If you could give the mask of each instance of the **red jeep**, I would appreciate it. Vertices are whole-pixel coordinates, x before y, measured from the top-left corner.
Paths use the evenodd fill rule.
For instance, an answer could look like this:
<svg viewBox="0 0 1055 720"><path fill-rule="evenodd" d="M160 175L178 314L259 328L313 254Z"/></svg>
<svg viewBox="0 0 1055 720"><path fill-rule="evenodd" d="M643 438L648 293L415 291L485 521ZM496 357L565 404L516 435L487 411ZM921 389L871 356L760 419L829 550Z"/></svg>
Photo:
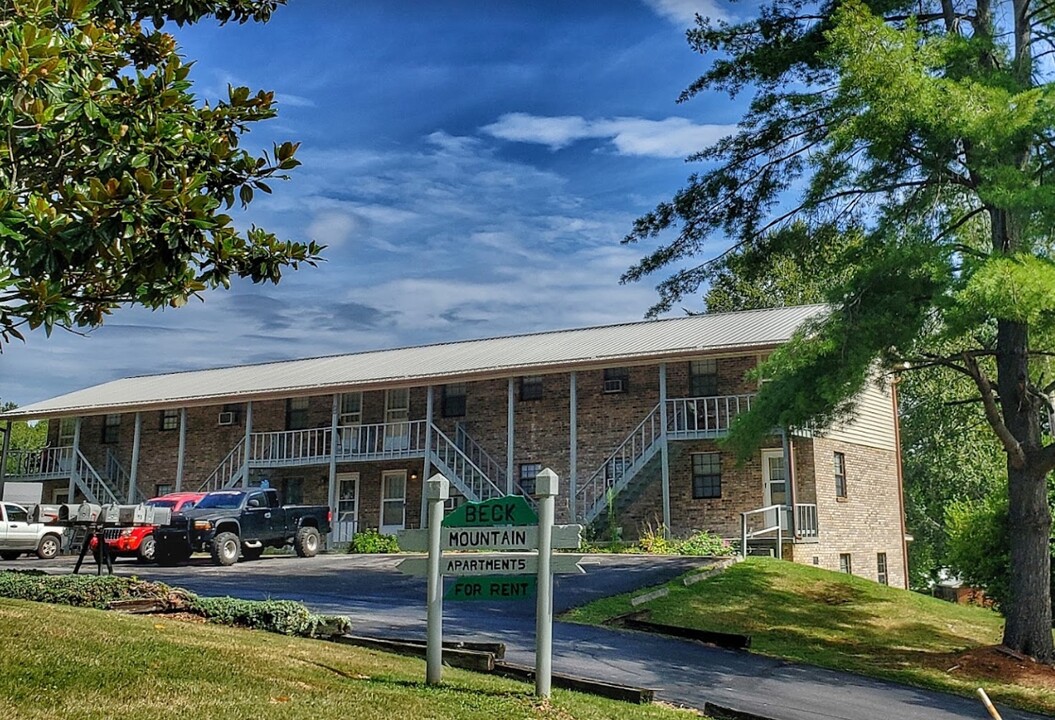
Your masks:
<svg viewBox="0 0 1055 720"><path fill-rule="evenodd" d="M141 526L104 529L104 537L112 557L134 557L140 562L153 562L155 553L155 539L154 534L157 526ZM174 514L193 508L205 493L181 492L172 493L145 501L147 505L170 508ZM98 558L98 549L95 537L90 540L90 550Z"/></svg>

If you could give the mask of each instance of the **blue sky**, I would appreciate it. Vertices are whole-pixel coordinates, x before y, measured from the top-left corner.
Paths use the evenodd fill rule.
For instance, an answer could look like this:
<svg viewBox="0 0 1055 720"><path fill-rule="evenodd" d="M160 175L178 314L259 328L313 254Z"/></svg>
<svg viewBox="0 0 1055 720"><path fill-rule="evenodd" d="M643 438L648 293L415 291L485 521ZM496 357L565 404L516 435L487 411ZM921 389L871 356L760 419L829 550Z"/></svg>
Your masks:
<svg viewBox="0 0 1055 720"><path fill-rule="evenodd" d="M647 249L619 245L635 217L671 195L694 169L683 158L733 129L740 110L724 96L704 96L678 106L675 97L704 70L704 60L690 50L683 36L695 10L709 16L729 11L711 0L418 2L291 0L267 25L197 26L177 34L184 54L197 62L191 75L201 99L225 97L227 83L276 91L280 114L245 138L248 148L269 147L272 141L300 140L302 166L240 218L291 239L313 239L329 246L322 266L291 273L277 286L242 283L178 310L118 309L107 324L85 336L58 331L49 339L38 333L5 348L0 363L0 397L23 405L116 377L636 320L654 300L653 282L621 287L618 276Z"/></svg>

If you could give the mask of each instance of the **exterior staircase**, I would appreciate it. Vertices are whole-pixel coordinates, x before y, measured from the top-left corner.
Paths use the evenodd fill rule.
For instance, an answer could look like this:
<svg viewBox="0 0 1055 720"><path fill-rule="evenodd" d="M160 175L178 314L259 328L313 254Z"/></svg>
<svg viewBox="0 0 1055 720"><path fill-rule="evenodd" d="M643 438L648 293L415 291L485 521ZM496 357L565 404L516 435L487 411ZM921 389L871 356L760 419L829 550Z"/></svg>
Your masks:
<svg viewBox="0 0 1055 720"><path fill-rule="evenodd" d="M433 440L430 460L455 486L470 502L477 502L505 495L505 489L497 484L453 441L437 427L432 425Z"/></svg>
<svg viewBox="0 0 1055 720"><path fill-rule="evenodd" d="M8 464L4 475L5 479L42 482L49 480L72 480L76 489L81 493L88 502L98 504L121 504L125 499L114 484L99 474L83 454L72 446L60 446L31 451L13 451L9 453Z"/></svg>
<svg viewBox="0 0 1055 720"><path fill-rule="evenodd" d="M115 496L126 498L130 477L129 472L124 468L113 449L107 448L106 471L102 478ZM138 504L144 502L146 498L137 485L133 490L132 504Z"/></svg>

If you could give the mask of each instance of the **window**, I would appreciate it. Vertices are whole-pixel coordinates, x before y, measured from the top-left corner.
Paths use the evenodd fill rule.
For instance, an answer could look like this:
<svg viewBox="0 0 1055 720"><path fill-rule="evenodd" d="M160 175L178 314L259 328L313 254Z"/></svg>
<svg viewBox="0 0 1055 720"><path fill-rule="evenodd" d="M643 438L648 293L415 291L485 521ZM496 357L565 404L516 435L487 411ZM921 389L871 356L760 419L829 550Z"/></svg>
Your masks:
<svg viewBox="0 0 1055 720"><path fill-rule="evenodd" d="M841 573L851 574L852 572L851 554L839 554L839 568Z"/></svg>
<svg viewBox="0 0 1055 720"><path fill-rule="evenodd" d="M301 477L291 477L283 480L282 485L282 497L285 504L294 505L303 504L303 482Z"/></svg>
<svg viewBox="0 0 1055 720"><path fill-rule="evenodd" d="M169 494L173 492L173 485L169 483L160 483L155 486L155 497L158 497Z"/></svg>
<svg viewBox="0 0 1055 720"><path fill-rule="evenodd" d="M608 394L627 393L629 388L629 370L626 368L610 368L604 370L604 376L603 393Z"/></svg>
<svg viewBox="0 0 1055 720"><path fill-rule="evenodd" d="M5 504L8 522L16 522L29 523L28 511L18 506L11 504Z"/></svg>
<svg viewBox="0 0 1055 720"><path fill-rule="evenodd" d="M718 395L718 385L717 360L712 359L708 360L691 361L690 366L690 386L689 391L691 397L710 397Z"/></svg>
<svg viewBox="0 0 1055 720"><path fill-rule="evenodd" d="M66 417L59 420L58 441L58 446L72 446L76 433L76 418Z"/></svg>
<svg viewBox="0 0 1055 720"><path fill-rule="evenodd" d="M339 423L341 425L359 425L362 421L362 392L342 393L341 400Z"/></svg>
<svg viewBox="0 0 1055 720"><path fill-rule="evenodd" d="M834 466L835 488L836 497L844 499L847 498L847 483L845 457L844 453L839 452L835 452L833 458Z"/></svg>
<svg viewBox="0 0 1055 720"><path fill-rule="evenodd" d="M441 412L443 417L460 417L466 415L466 385L463 383L458 383L443 386Z"/></svg>
<svg viewBox="0 0 1055 720"><path fill-rule="evenodd" d="M535 485L536 477L542 469L541 463L521 463L519 466L519 482L520 490L523 495L533 495L535 491Z"/></svg>
<svg viewBox="0 0 1055 720"><path fill-rule="evenodd" d="M541 376L528 376L520 378L520 401L540 400L543 395L543 380Z"/></svg>
<svg viewBox="0 0 1055 720"><path fill-rule="evenodd" d="M159 429L162 431L168 431L178 429L179 425L180 413L179 409L165 409L160 412L159 421Z"/></svg>
<svg viewBox="0 0 1055 720"><path fill-rule="evenodd" d="M692 457L692 490L694 499L721 498L721 462L720 453L694 453Z"/></svg>
<svg viewBox="0 0 1055 720"><path fill-rule="evenodd" d="M287 399L286 406L286 430L295 430L306 429L308 426L308 413L310 398L306 397L300 397Z"/></svg>
<svg viewBox="0 0 1055 720"><path fill-rule="evenodd" d="M889 584L888 578L887 561L887 557L886 553L877 553L877 581L884 586Z"/></svg>
<svg viewBox="0 0 1055 720"><path fill-rule="evenodd" d="M102 432L102 443L117 443L119 439L121 418L120 414L107 414L105 417Z"/></svg>

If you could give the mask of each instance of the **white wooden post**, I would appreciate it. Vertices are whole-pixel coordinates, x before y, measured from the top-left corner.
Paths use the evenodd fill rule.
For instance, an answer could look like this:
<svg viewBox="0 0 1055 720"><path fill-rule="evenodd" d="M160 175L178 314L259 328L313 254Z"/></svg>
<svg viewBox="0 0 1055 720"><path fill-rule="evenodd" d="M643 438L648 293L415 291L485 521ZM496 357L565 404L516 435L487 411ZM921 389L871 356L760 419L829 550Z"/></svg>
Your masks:
<svg viewBox="0 0 1055 720"><path fill-rule="evenodd" d="M337 449L339 445L339 417L341 397L340 393L334 393L332 400L330 435L330 452L328 472L328 505L335 519L338 517L337 508L336 467L337 463ZM334 533L332 529L327 541L328 546L332 547Z"/></svg>
<svg viewBox="0 0 1055 720"><path fill-rule="evenodd" d="M664 531L664 535L669 538L671 533L670 484L669 451L667 427L667 387L666 364L661 362L659 370L659 393L661 432L662 508Z"/></svg>
<svg viewBox="0 0 1055 720"><path fill-rule="evenodd" d="M5 424L4 431L4 436L2 444L2 448L0 448L0 483L3 482L8 454L10 449L10 438L12 431L12 421L8 420ZM72 496L69 501L72 502Z"/></svg>
<svg viewBox="0 0 1055 720"><path fill-rule="evenodd" d="M538 500L538 567L537 590L536 627L536 697L549 697L551 693L553 601L551 564L552 552L552 540L555 510L555 498L558 493L558 477L556 473L547 467L536 476L535 489Z"/></svg>
<svg viewBox="0 0 1055 720"><path fill-rule="evenodd" d="M75 421L73 444L70 473L67 498L69 503L73 503L76 488L75 484L79 471L79 467L80 453L79 449L82 423L82 419L78 416Z"/></svg>
<svg viewBox="0 0 1055 720"><path fill-rule="evenodd" d="M180 408L178 452L175 483L175 491L180 493L182 486L185 469L185 463L187 412L186 408Z"/></svg>
<svg viewBox="0 0 1055 720"><path fill-rule="evenodd" d="M440 571L441 556L440 535L444 512L444 503L449 497L449 480L438 473L426 482L425 492L428 502L428 548L427 593L427 672L426 679L428 684L439 684L442 678L442 617L443 583Z"/></svg>
<svg viewBox="0 0 1055 720"><path fill-rule="evenodd" d="M514 481L515 406L514 383L514 378L509 378L508 382L507 399L507 443L506 484L506 495L513 495Z"/></svg>
<svg viewBox="0 0 1055 720"><path fill-rule="evenodd" d="M252 413L253 405L252 401L247 401L246 406L243 463L241 486L244 488L248 486L249 478L249 463L251 451L252 427Z"/></svg>
<svg viewBox="0 0 1055 720"><path fill-rule="evenodd" d="M569 425L570 429L569 448L569 521L573 523L577 521L577 436L577 372L570 372L570 412Z"/></svg>
<svg viewBox="0 0 1055 720"><path fill-rule="evenodd" d="M136 412L135 415L133 445L128 490L127 502L131 504L135 502L135 492L137 485L138 465L141 445L142 423L142 416L140 412Z"/></svg>
<svg viewBox="0 0 1055 720"><path fill-rule="evenodd" d="M432 433L434 406L434 397L433 386L429 385L426 389L426 412L425 441L422 480L423 485L420 514L422 527L428 523L427 501L425 488L431 467Z"/></svg>

